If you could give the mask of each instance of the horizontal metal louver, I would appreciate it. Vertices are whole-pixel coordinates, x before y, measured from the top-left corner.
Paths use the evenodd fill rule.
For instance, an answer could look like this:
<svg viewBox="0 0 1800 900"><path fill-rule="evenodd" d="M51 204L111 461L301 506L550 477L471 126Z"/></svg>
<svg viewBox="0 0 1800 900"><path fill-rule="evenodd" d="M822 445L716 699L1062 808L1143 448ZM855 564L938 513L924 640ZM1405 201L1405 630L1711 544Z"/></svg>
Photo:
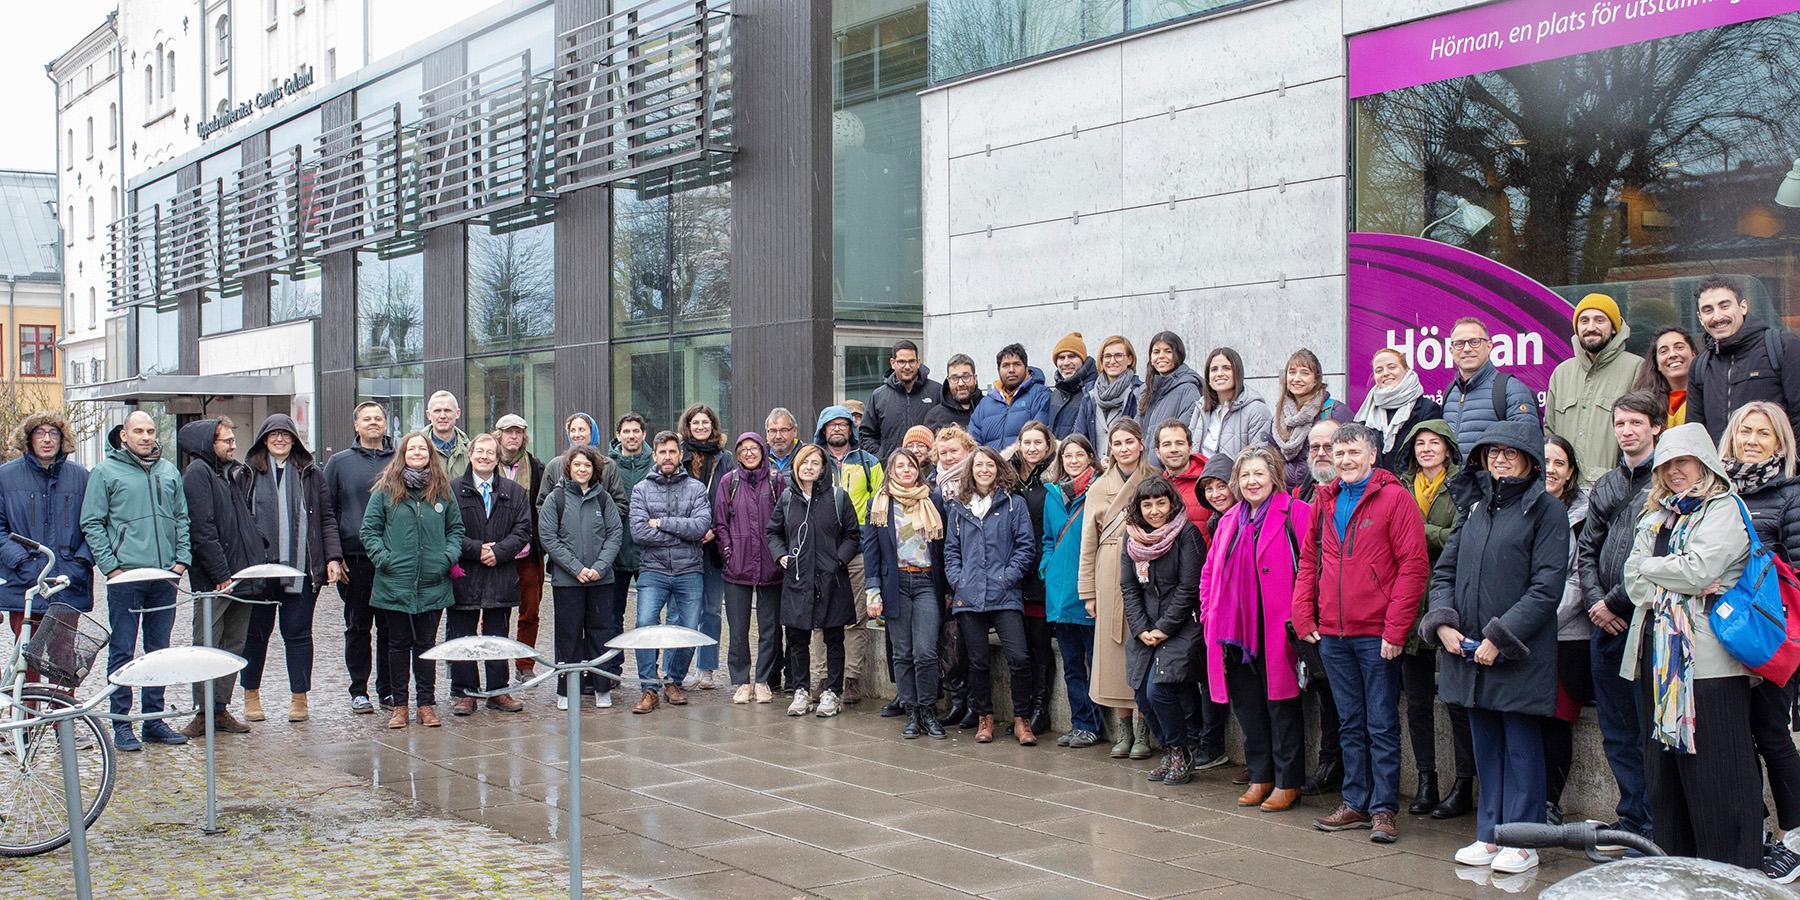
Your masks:
<svg viewBox="0 0 1800 900"><path fill-rule="evenodd" d="M227 251L237 259L235 275L239 277L265 272L298 260L305 253L316 250L318 219L315 185L317 174L303 146L273 148L268 157L248 163L237 172L236 188L225 201L231 232L226 239Z"/></svg>
<svg viewBox="0 0 1800 900"><path fill-rule="evenodd" d="M177 192L167 203L167 213L161 218L160 229L162 250L159 261L159 282L166 293L177 293L213 285L219 280L219 220L220 198L218 182L201 182L192 188Z"/></svg>
<svg viewBox="0 0 1800 900"><path fill-rule="evenodd" d="M128 214L108 226L107 242L103 262L108 282L108 302L111 307L116 308L154 302L157 298L157 244L159 207L153 205L146 209Z"/></svg>
<svg viewBox="0 0 1800 900"><path fill-rule="evenodd" d="M540 174L547 160L542 148L543 136L548 129L548 85L532 79L530 55L527 51L425 91L421 96L421 119L416 129L414 159L417 173L418 227L428 229L506 208L542 194L548 186Z"/></svg>
<svg viewBox="0 0 1800 900"><path fill-rule="evenodd" d="M395 104L321 133L313 147L313 207L317 220L317 253L324 254L361 247L396 235L402 227L417 227L404 221L407 169L404 165L415 144L409 131L402 126L400 104Z"/></svg>

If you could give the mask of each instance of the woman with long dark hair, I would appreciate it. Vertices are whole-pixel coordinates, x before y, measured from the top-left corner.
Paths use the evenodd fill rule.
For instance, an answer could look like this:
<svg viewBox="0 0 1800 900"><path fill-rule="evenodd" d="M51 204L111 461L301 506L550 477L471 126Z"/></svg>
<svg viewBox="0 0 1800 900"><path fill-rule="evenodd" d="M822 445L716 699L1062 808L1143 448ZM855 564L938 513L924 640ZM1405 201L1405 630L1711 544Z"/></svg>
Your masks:
<svg viewBox="0 0 1800 900"><path fill-rule="evenodd" d="M1698 354L1698 342L1680 325L1668 325L1659 330L1652 339L1645 358L1640 365L1632 390L1650 389L1666 401L1668 412L1668 427L1672 428L1685 422L1687 407L1688 384L1691 367Z"/></svg>
<svg viewBox="0 0 1800 900"><path fill-rule="evenodd" d="M1077 594L1084 513L1089 487L1097 474L1095 448L1085 435L1077 433L1063 440L1057 453L1059 478L1048 487L1045 495L1041 558L1037 568L1046 588L1046 612L1061 654L1063 678L1070 708L1071 730L1058 738L1057 745L1080 749L1097 744L1106 729L1099 708L1089 696L1090 672L1093 664L1094 618Z"/></svg>
<svg viewBox="0 0 1800 900"><path fill-rule="evenodd" d="M1272 422L1272 415L1266 402L1245 385L1243 360L1232 347L1218 347L1209 352L1203 366L1204 383L1199 400L1183 418L1188 422L1194 452L1210 461L1216 457L1234 458L1243 448L1266 441ZM1152 427L1158 427L1161 422L1146 422Z"/></svg>
<svg viewBox="0 0 1800 900"><path fill-rule="evenodd" d="M1038 553L1026 502L1011 491L1017 482L1012 467L993 449L979 446L966 462L967 470L957 502L947 507L945 566L953 594L951 611L956 617L968 655L969 704L977 719L977 743L992 742L994 731L989 652L985 652L990 630L998 634L1010 672L1014 735L1020 746L1034 746L1037 739L1026 717L1030 714L1032 680L1024 626L1022 585Z"/></svg>
<svg viewBox="0 0 1800 900"><path fill-rule="evenodd" d="M386 726L395 730L409 724L408 681L413 681L419 723L429 728L442 725L435 709L436 664L421 655L434 646L443 612L455 602L449 572L461 555L464 526L439 453L434 453L428 433L419 431L407 434L373 486L359 535L375 569L370 604L382 618L382 631L392 679L394 710Z"/></svg>
<svg viewBox="0 0 1800 900"><path fill-rule="evenodd" d="M1133 641L1122 605L1121 561L1131 500L1139 484L1150 475L1141 428L1135 420L1116 420L1108 436L1110 453L1105 471L1090 483L1082 525L1077 592L1095 622L1094 652L1089 685L1090 698L1099 706L1110 709L1116 718L1112 758L1146 759L1151 755L1148 724L1143 709L1136 704L1134 687L1126 677L1126 657Z"/></svg>
<svg viewBox="0 0 1800 900"><path fill-rule="evenodd" d="M1546 770L1547 817L1559 824L1562 816L1561 798L1573 766L1573 730L1582 708L1594 700L1590 653L1592 623L1588 615L1578 569L1577 543L1587 512L1588 500L1572 443L1558 434L1545 434L1543 483L1547 492L1561 502L1566 509L1570 532L1568 575L1557 610L1557 690L1554 714L1542 721Z"/></svg>
<svg viewBox="0 0 1800 900"><path fill-rule="evenodd" d="M678 428L682 451L682 466L705 487L707 498L713 497L723 475L733 467L732 456L724 452L723 425L714 409L703 403L693 403L685 409L679 419ZM703 589L698 630L717 641L721 634L724 591L723 561L715 535L710 529L704 539ZM683 685L708 690L730 683L729 673L719 671L719 645L715 643L697 649L695 657L695 672L690 675L693 685Z"/></svg>
<svg viewBox="0 0 1800 900"><path fill-rule="evenodd" d="M1186 363L1187 350L1181 337L1172 331L1162 331L1153 336L1148 346L1148 363L1143 392L1138 402L1139 415L1134 418L1148 434L1168 419L1187 420L1196 403L1201 399L1202 378ZM1159 465L1152 455L1150 462L1153 467Z"/></svg>
<svg viewBox="0 0 1800 900"><path fill-rule="evenodd" d="M1035 733L1047 732L1050 728L1050 703L1056 668L1052 631L1046 615L1045 585L1035 564L1029 568L1022 584L1024 621L1028 654L1030 661L1032 706L1025 714ZM1057 480L1057 450L1059 442L1047 424L1034 420L1022 426L1018 440L1004 455L1009 456L1017 478L1014 492L1026 502L1032 524L1034 548L1042 545L1044 507L1049 484Z"/></svg>

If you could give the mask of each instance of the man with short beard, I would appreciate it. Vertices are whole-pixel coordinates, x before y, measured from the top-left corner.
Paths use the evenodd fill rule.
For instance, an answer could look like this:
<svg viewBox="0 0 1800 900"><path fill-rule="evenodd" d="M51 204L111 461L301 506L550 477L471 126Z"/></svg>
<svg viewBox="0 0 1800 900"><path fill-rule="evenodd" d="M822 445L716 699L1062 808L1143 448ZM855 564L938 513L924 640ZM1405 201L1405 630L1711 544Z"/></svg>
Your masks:
<svg viewBox="0 0 1800 900"><path fill-rule="evenodd" d="M1617 303L1609 295L1594 293L1586 295L1574 309L1573 357L1557 366L1548 384L1544 428L1571 441L1585 490L1615 464L1620 450L1613 431L1613 401L1631 389L1643 359L1624 350L1632 330L1622 319Z"/></svg>
<svg viewBox="0 0 1800 900"><path fill-rule="evenodd" d="M528 424L522 416L507 413L496 422L495 432L498 436L498 464L496 471L503 477L521 486L533 511L540 505L545 480L545 464L529 450ZM532 513L530 541L524 556L518 558L517 565L520 599L516 628L517 640L530 646L535 646L539 628L544 575L542 543L537 529L537 516ZM521 682L532 678L535 670L534 660L527 658L515 662Z"/></svg>
<svg viewBox="0 0 1800 900"><path fill-rule="evenodd" d="M923 423L935 433L950 425L956 425L967 430L973 412L980 399L980 387L974 361L968 355L961 353L951 356L946 366L946 376L943 383L941 401L933 406L926 414Z"/></svg>
<svg viewBox="0 0 1800 900"><path fill-rule="evenodd" d="M1332 456L1332 442L1340 423L1327 418L1314 424L1308 434L1308 468L1310 480L1293 488L1292 493L1294 497L1310 504L1319 485L1327 484L1336 478L1336 468Z"/></svg>

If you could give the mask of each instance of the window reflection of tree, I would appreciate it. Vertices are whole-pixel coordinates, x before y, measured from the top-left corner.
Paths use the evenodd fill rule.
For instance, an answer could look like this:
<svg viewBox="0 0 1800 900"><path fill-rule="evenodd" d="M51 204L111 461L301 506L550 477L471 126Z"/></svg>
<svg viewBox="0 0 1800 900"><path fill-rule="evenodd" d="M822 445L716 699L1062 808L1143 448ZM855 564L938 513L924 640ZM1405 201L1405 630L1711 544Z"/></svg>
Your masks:
<svg viewBox="0 0 1800 900"><path fill-rule="evenodd" d="M1123 31L1128 0L931 0L929 9L931 46L930 59L934 77L942 79L1003 65Z"/></svg>
<svg viewBox="0 0 1800 900"><path fill-rule="evenodd" d="M612 262L614 284L622 293L623 324L640 326L679 315L682 330L691 330L715 319L722 328L728 321L731 203L728 185L712 184L674 193L649 194L641 189L615 191L615 249Z"/></svg>
<svg viewBox="0 0 1800 900"><path fill-rule="evenodd" d="M470 251L468 264L469 326L473 342L480 348L547 342L553 333L555 308L554 279L554 249L551 230L547 227L499 232L478 227L470 229Z"/></svg>
<svg viewBox="0 0 1800 900"><path fill-rule="evenodd" d="M423 349L422 257L414 250L394 257L382 251L359 251L357 278L357 306L359 341L358 363L362 365L378 365L419 358Z"/></svg>
<svg viewBox="0 0 1800 900"><path fill-rule="evenodd" d="M1788 15L1409 88L1358 100L1357 229L1411 234L1452 209L1458 196L1497 214L1494 222L1476 235L1463 234L1446 222L1429 235L1484 253L1548 285L1599 283L1621 262L1628 236L1625 206L1634 203L1655 208L1659 199L1719 185L1741 175L1762 174L1763 188L1744 195L1766 203L1800 146L1800 68L1792 65L1792 48L1800 44L1800 16ZM1694 234L1695 219L1677 223L1660 238L1639 233L1640 241L1734 236L1737 213L1717 218L1728 227L1721 235ZM1664 247L1633 247L1633 255L1653 254Z"/></svg>

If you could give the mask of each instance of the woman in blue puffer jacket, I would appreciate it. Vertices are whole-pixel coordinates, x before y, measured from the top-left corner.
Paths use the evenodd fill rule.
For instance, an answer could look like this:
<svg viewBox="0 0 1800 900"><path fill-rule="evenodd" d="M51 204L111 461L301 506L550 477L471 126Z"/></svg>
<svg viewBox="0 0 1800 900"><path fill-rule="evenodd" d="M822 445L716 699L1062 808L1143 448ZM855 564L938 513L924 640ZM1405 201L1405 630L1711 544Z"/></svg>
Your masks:
<svg viewBox="0 0 1800 900"><path fill-rule="evenodd" d="M967 460L967 476L947 514L945 555L947 573L954 599L951 611L957 618L969 658L970 707L977 714L977 743L988 743L993 739L993 713L987 637L990 630L997 632L1010 669L1015 736L1023 747L1037 743L1026 717L1031 708L1031 675L1023 618L1023 579L1038 553L1027 502L1012 493L1015 472L993 448L980 447Z"/></svg>

